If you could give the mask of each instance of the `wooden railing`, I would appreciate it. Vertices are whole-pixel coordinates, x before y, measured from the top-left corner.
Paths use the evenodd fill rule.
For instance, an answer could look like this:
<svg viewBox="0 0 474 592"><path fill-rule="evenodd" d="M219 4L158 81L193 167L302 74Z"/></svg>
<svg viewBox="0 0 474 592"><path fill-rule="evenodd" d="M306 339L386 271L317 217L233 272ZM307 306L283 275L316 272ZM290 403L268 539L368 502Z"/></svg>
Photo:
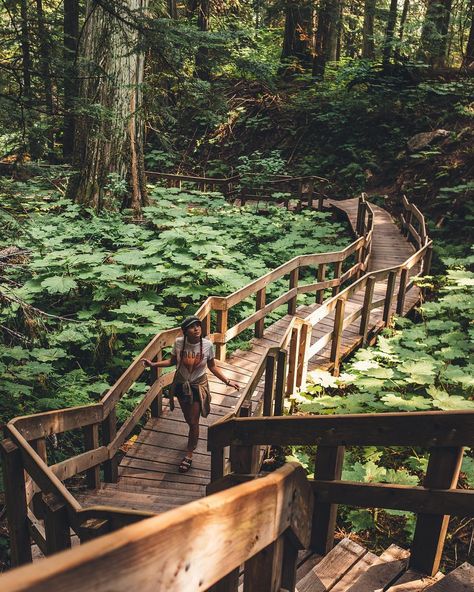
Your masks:
<svg viewBox="0 0 474 592"><path fill-rule="evenodd" d="M165 173L150 171L146 171L147 178L151 180L160 180L170 187L180 188L191 187L200 191L219 191L228 199L234 200L238 198L242 206L248 201L270 201L282 203L288 208L290 200L295 200L299 202L299 207L306 205L313 208L313 203L316 199L318 210L323 210L323 201L327 197L325 187L329 183L327 179L316 176L307 176L293 177L285 175L274 175L264 180L259 181L256 175L245 175L245 179L239 175L223 178ZM279 197L273 197L277 194L283 194Z"/></svg>
<svg viewBox="0 0 474 592"><path fill-rule="evenodd" d="M6 427L7 439L2 444L8 517L11 531L13 564L20 564L31 560L30 536L49 554L70 546L69 527L84 541L102 528L93 523L84 524L81 506L64 485L64 481L80 473L86 473L88 487L97 488L100 484L99 467L103 466L103 477L105 482L116 482L118 478L118 452L149 408L153 417L159 417L161 413L163 390L171 382L172 374L151 373L151 385L131 415L117 430L117 404L143 373L141 358L160 359L167 354L180 332L179 327L158 333L97 404L43 413L13 419ZM344 250L337 252L298 256L227 297L210 296L197 311L208 336L216 345L217 359L225 360L227 342L252 326L257 337L263 336L265 317L281 305L287 304L289 314L294 315L297 304L297 296L302 293L315 293L318 302L324 302L324 291L330 289L334 295L305 320L294 318L278 347L267 351L239 400L236 411L241 416L252 414L251 397L265 373L264 401L258 412L267 415L282 413L283 396L304 384L308 355L317 350L321 343L311 344L311 329L336 306L336 327L326 339L333 342L332 358L336 369L340 355L337 348L341 326L348 322L341 315L341 303L347 299L353 286L363 289L371 281L369 276L358 277L367 270L371 250L373 227L373 214L370 206L362 196L356 226L359 237ZM84 452L61 462L48 466L46 439L50 435L63 433L72 430L83 430ZM229 310L250 296L255 296L256 312L229 328ZM289 289L270 303L265 300L268 285L289 275ZM300 269L307 266L315 268L317 282L301 285L299 281ZM407 274L404 283L400 280L399 298L401 302L409 284ZM405 268L421 260L424 252L418 252L405 263ZM224 470L217 461L213 463L213 476L223 475ZM365 319L379 302L365 305ZM326 279L327 265L333 265L333 279ZM249 460L238 461L238 451L233 451L230 464ZM38 518L44 519L44 531L38 522ZM350 266L347 270L343 266L347 260Z"/></svg>
<svg viewBox="0 0 474 592"><path fill-rule="evenodd" d="M279 590L280 586L293 591L295 586L298 550L309 547L312 509L312 493L301 466L288 464L266 477L214 495L131 526L45 561L40 566L27 566L0 577L1 592L79 591L114 592L174 590L238 591L239 567L244 564L243 574L246 590ZM100 514L100 507L93 511Z"/></svg>
<svg viewBox="0 0 474 592"><path fill-rule="evenodd" d="M252 459L257 457L260 446L316 445L314 480L310 481L315 497L315 503L312 523L311 546L317 553L324 554L332 548L338 503L353 506L398 509L417 513L417 522L411 550L411 566L420 572L434 575L438 570L450 515L474 516L474 490L456 490L463 454L463 446L474 446L474 411L428 412L343 415L336 416L232 417L210 426L208 433L208 448L211 452L213 465L219 464L225 447L238 448L240 458ZM426 475L422 487L415 487L378 483L355 483L341 480L344 451L347 446L412 446L429 448L430 456ZM248 463L241 466L234 464L232 473L225 476L214 474L215 480L208 489L214 491L228 487L239 481L252 478L253 467Z"/></svg>

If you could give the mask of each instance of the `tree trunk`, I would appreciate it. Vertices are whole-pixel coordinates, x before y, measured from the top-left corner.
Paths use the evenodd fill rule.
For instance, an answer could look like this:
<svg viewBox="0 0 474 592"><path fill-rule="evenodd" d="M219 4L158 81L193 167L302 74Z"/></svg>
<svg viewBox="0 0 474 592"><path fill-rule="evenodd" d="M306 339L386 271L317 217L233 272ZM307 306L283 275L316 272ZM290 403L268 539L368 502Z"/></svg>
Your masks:
<svg viewBox="0 0 474 592"><path fill-rule="evenodd" d="M419 58L430 65L440 67L444 66L446 57L447 38L449 27L452 0L429 0L426 13L421 36L420 45Z"/></svg>
<svg viewBox="0 0 474 592"><path fill-rule="evenodd" d="M355 57L357 52L356 43L356 38L358 27L358 14L356 11L357 4L353 1L349 6L348 27L346 35L346 53L348 57L353 58Z"/></svg>
<svg viewBox="0 0 474 592"><path fill-rule="evenodd" d="M384 66L388 65L390 62L393 46L394 33L396 24L397 14L397 0L391 0L387 25L384 43L383 56L383 62Z"/></svg>
<svg viewBox="0 0 474 592"><path fill-rule="evenodd" d="M471 22L470 31L465 54L463 60L463 67L468 68L474 68L474 3L471 3Z"/></svg>
<svg viewBox="0 0 474 592"><path fill-rule="evenodd" d="M208 80L210 75L210 68L208 48L200 45L196 55L196 70L198 77L204 80ZM200 31L205 32L209 31L210 9L210 0L198 0L198 27Z"/></svg>
<svg viewBox="0 0 474 592"><path fill-rule="evenodd" d="M176 0L167 0L168 10L168 14L171 19L175 20L178 18L177 5Z"/></svg>
<svg viewBox="0 0 474 592"><path fill-rule="evenodd" d="M295 58L304 67L310 66L311 62L312 36L312 6L306 2L290 0L286 3L285 12L285 24L283 44L281 56L281 60L285 60Z"/></svg>
<svg viewBox="0 0 474 592"><path fill-rule="evenodd" d="M144 70L144 54L136 47L140 39L139 27L133 19L133 15L141 16L147 8L148 0L127 0L123 10L115 5L110 9L105 9L94 0L88 0L86 4L86 19L81 38L80 52L84 61L79 93L80 111L77 117L73 165L77 173L72 176L68 188L68 195L77 202L98 210L130 206L138 217L147 200L143 155L142 86Z"/></svg>
<svg viewBox="0 0 474 592"><path fill-rule="evenodd" d="M50 67L51 63L51 46L44 18L43 4L42 0L36 0L38 32L40 53L40 70L43 78L46 110L50 118L50 130L48 134L49 150L52 155L54 151L54 131L52 118L54 114L53 95L53 87Z"/></svg>
<svg viewBox="0 0 474 592"><path fill-rule="evenodd" d="M313 76L321 78L324 76L325 66L328 61L335 61L337 56L338 31L339 29L338 25L340 13L340 0L321 0L318 16L318 25L316 35L315 50L313 64Z"/></svg>
<svg viewBox="0 0 474 592"><path fill-rule="evenodd" d="M374 60L375 58L374 29L374 24L376 4L376 0L365 0L364 9L363 38L363 44L362 57L367 59Z"/></svg>
<svg viewBox="0 0 474 592"><path fill-rule="evenodd" d="M77 46L79 34L79 0L64 0L63 27L63 34L64 84L64 106L63 139L63 157L69 161L73 154L75 119L74 108L78 93L78 75L76 63L77 53Z"/></svg>
<svg viewBox="0 0 474 592"><path fill-rule="evenodd" d="M410 4L410 0L404 0L404 2L400 21L399 32L398 36L399 40L398 46L395 53L397 59L399 60L401 57L401 51L400 51L402 44L404 36L404 29L408 14Z"/></svg>
<svg viewBox="0 0 474 592"><path fill-rule="evenodd" d="M31 151L29 135L30 125L30 112L32 100L31 73L31 59L27 3L26 0L21 0L20 7L20 41L22 56L22 124L23 147L22 150L25 152Z"/></svg>

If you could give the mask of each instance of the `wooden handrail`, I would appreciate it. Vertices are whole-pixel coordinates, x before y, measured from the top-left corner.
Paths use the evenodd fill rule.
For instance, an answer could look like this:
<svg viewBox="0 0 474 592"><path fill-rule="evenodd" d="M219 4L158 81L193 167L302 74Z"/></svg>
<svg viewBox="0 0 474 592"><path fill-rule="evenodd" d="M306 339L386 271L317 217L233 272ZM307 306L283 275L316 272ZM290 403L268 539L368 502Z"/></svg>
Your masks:
<svg viewBox="0 0 474 592"><path fill-rule="evenodd" d="M438 570L450 515L474 516L474 490L456 490L463 454L463 446L474 446L474 411L431 412L306 416L231 418L208 429L208 448L211 452L211 466L216 465L216 459L221 459L224 447L238 446L241 457L251 458L251 451L257 446L285 446L296 445L317 446L314 479L311 483L315 496L315 511L313 516L312 547L317 553L325 553L332 547L336 521L337 503L353 506L401 509L419 513L411 553L410 564L416 570L432 575ZM430 449L430 457L423 487L412 487L381 483L356 483L341 480L343 457L346 446L418 446ZM215 471L211 475L217 480L209 489L217 487L223 475Z"/></svg>
<svg viewBox="0 0 474 592"><path fill-rule="evenodd" d="M42 562L40 566L26 566L0 576L2 592L38 592L46 589L59 591L78 592L92 589L96 592L104 592L112 589L116 592L138 589L142 592L161 590L206 590L250 559L257 565L276 546L281 553L282 547L294 549L292 569L296 570L297 548L307 548L310 542L312 495L310 486L301 467L296 464L288 464L268 476L238 486L132 525ZM264 574L258 569L256 573L263 588L268 590ZM100 563L100 569L91 570L91 563ZM251 578L254 570L250 569L245 578ZM188 529L192 522L193 528L191 537ZM282 569L281 562L276 562L277 569Z"/></svg>

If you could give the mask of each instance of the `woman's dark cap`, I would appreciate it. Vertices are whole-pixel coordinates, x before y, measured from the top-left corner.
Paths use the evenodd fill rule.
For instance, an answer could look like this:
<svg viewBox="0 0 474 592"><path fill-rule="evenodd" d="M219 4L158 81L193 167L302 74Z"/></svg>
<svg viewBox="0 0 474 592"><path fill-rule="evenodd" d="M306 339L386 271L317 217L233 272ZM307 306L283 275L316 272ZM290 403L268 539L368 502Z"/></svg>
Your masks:
<svg viewBox="0 0 474 592"><path fill-rule="evenodd" d="M184 331L190 327L195 324L197 324L201 325L201 320L196 316L189 316L184 319L181 324L181 329Z"/></svg>

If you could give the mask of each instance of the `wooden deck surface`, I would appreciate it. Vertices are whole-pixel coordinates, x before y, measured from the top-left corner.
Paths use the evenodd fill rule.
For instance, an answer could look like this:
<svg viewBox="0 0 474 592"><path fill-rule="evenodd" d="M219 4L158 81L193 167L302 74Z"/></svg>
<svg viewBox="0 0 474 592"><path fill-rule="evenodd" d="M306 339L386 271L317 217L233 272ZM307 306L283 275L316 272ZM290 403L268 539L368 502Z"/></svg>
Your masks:
<svg viewBox="0 0 474 592"><path fill-rule="evenodd" d="M186 446L187 436L187 426L178 406L172 413L165 404L162 418L149 420L136 438L129 445L119 467L119 481L115 484L103 484L101 489L75 495L83 506L100 504L151 511L159 513L205 496L205 487L210 478L210 457L207 451L207 426L221 416L230 412L239 395L210 375L209 379L212 393L212 409L209 417L201 420L200 440L193 461L193 466L188 474L180 474L177 468ZM373 242L370 271L399 265L414 253L414 249L404 237L389 214L380 207L372 206L374 213L374 225ZM267 347L275 345L287 327L292 317L287 315L265 330L263 338L252 340L252 349L248 351L237 351L225 362L217 362L227 376L244 387ZM347 356L362 343L357 320L344 331L342 339L342 357ZM309 361L309 371L318 368L328 369L332 366L329 360L330 345ZM349 199L337 202L337 207L344 210L355 229L358 199ZM333 313L313 328L313 341L331 330L333 326ZM364 296L363 291L353 296L346 304L346 315L362 307ZM405 313L418 302L420 296L419 289L414 287L407 294L404 309ZM298 308L297 315L304 318L320 306L316 303ZM382 308L372 311L369 328L374 328L382 317ZM386 282L375 285L375 300L384 296L386 288ZM416 275L416 268L411 273Z"/></svg>

